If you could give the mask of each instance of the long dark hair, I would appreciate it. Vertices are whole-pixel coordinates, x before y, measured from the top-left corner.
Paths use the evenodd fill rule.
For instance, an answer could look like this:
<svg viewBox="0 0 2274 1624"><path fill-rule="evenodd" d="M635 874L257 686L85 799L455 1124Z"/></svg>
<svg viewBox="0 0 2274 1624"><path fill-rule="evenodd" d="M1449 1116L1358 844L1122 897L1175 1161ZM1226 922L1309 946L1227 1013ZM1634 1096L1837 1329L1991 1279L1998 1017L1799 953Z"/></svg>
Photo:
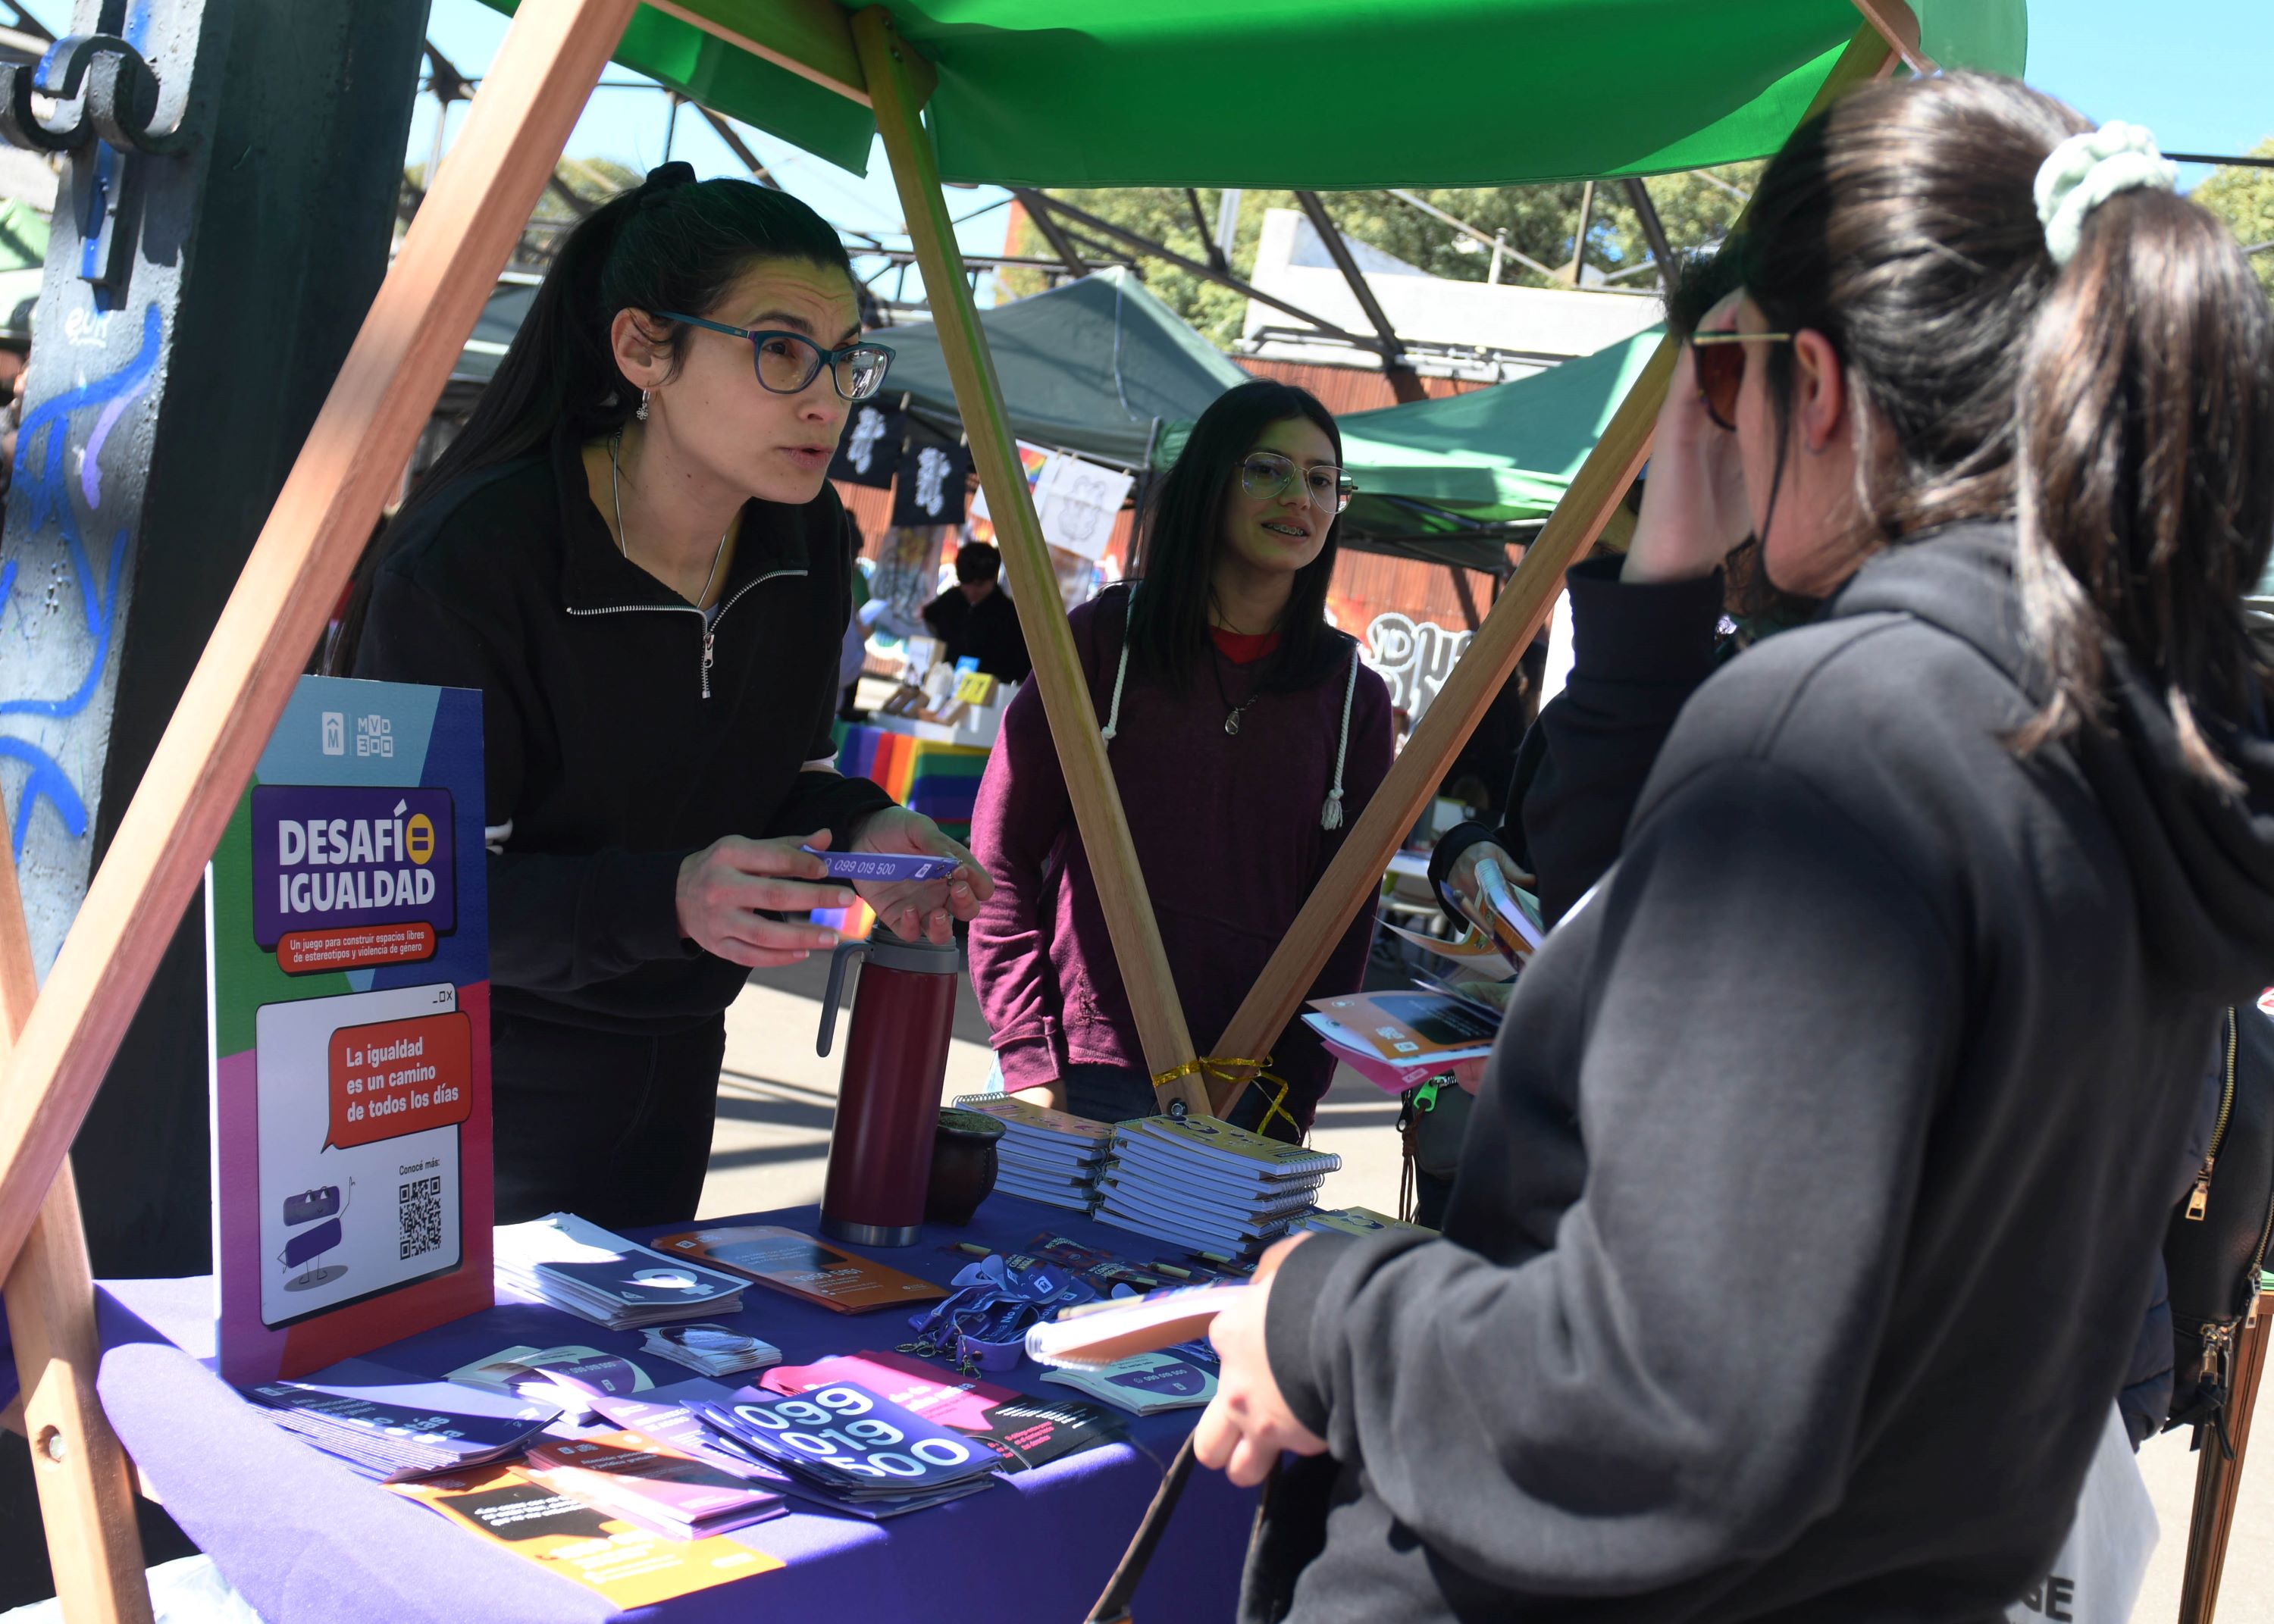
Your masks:
<svg viewBox="0 0 2274 1624"><path fill-rule="evenodd" d="M644 183L602 205L565 235L522 325L468 422L418 483L396 516L366 549L328 666L343 675L351 665L377 563L385 550L385 531L456 482L532 453L561 425L584 440L620 429L637 403L638 393L616 365L608 331L617 312L629 308L646 312L675 373L674 324L653 314L665 310L706 315L753 263L787 258L840 268L852 280L848 256L835 230L808 206L787 193L737 179L694 180L691 165L674 162L651 171Z"/></svg>
<svg viewBox="0 0 2274 1624"><path fill-rule="evenodd" d="M2225 229L2196 203L2158 189L2120 192L2088 215L2078 251L2065 268L2053 263L2034 207L2033 181L2053 147L2091 124L2062 103L2012 80L1965 72L1858 89L1799 131L1762 176L1740 244L1743 282L1773 330L1820 330L1841 356L1855 400L1863 531L1848 539L1860 553L1963 519L2015 519L2020 603L2028 645L2051 680L2051 699L2015 741L2025 750L2096 723L2104 711L2108 639L2120 645L2168 703L2190 770L2221 788L2235 782L2202 729L2204 717L2240 719L2265 692L2269 675L2248 645L2240 600L2262 575L2274 536L2274 325L2267 298ZM1783 444L1794 368L1788 347L1769 348L1766 375Z"/></svg>
<svg viewBox="0 0 2274 1624"><path fill-rule="evenodd" d="M1152 492L1138 540L1137 591L1130 610L1129 640L1133 663L1184 689L1209 653L1212 568L1222 538L1224 508L1241 463L1270 424L1306 417L1325 432L1340 462L1343 445L1335 418L1317 398L1300 387L1267 380L1236 386L1210 404L1196 422L1177 460ZM1326 596L1337 550L1339 518L1329 526L1319 557L1298 571L1278 625L1279 644L1258 673L1264 688L1281 689L1314 684L1349 645L1325 621Z"/></svg>

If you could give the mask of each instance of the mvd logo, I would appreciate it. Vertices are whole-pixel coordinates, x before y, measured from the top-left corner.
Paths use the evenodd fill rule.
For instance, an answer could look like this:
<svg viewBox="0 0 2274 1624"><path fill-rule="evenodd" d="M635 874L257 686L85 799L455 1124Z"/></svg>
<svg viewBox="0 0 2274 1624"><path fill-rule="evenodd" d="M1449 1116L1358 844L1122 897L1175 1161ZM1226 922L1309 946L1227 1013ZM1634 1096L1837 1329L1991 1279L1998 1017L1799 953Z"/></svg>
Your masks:
<svg viewBox="0 0 2274 1624"><path fill-rule="evenodd" d="M326 711L321 713L321 750L325 756L343 756L345 752L345 732L343 713L337 711Z"/></svg>

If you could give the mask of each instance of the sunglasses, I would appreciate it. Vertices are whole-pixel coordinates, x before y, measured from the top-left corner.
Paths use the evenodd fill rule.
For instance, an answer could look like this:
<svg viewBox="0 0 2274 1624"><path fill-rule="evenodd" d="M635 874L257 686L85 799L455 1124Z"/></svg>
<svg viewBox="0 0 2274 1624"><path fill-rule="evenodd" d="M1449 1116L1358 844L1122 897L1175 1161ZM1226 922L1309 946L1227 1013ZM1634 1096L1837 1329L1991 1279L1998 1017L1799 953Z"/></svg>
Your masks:
<svg viewBox="0 0 2274 1624"><path fill-rule="evenodd" d="M1242 491L1249 497L1262 500L1277 499L1299 476L1313 504L1331 516L1344 512L1356 491L1355 484L1337 465L1321 463L1303 470L1289 458L1276 453L1251 453L1241 463L1239 478Z"/></svg>
<svg viewBox="0 0 2274 1624"><path fill-rule="evenodd" d="M894 355L892 350L879 344L862 342L833 350L822 347L802 335L784 330L745 329L679 312L656 312L656 316L749 341L753 346L755 371L763 387L776 394L796 394L807 388L825 365L830 368L837 393L847 402L872 397L881 387Z"/></svg>
<svg viewBox="0 0 2274 1624"><path fill-rule="evenodd" d="M1690 340L1699 396L1711 420L1723 431L1735 431L1737 402L1745 373L1747 352L1743 346L1750 342L1791 342L1796 335L1787 333L1750 333L1726 331L1693 334Z"/></svg>

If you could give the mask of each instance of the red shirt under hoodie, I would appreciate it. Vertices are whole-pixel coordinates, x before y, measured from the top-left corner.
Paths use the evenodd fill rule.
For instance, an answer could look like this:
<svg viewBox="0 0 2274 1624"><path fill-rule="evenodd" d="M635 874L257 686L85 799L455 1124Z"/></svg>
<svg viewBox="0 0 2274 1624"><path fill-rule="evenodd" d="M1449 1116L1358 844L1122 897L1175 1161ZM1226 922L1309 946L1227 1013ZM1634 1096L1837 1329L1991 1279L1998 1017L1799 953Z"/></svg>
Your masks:
<svg viewBox="0 0 2274 1624"><path fill-rule="evenodd" d="M1126 677L1108 753L1187 1022L1204 1054L1211 1049L1388 770L1392 753L1389 697L1380 677L1360 665L1352 684L1351 640L1313 686L1261 695L1244 708L1238 735L1224 733L1225 711L1256 691L1258 661L1276 638L1218 634L1224 692L1204 670L1181 695L1163 679L1132 669ZM997 885L969 930L970 971L1010 1090L1051 1082L1070 1062L1144 1068L1143 1054L1037 692L1030 683L1011 703L975 801L971 844ZM1115 587L1071 614L1072 630L1097 717L1110 718L1127 611L1127 589ZM1286 1108L1306 1128L1333 1071L1329 1059L1299 1019L1273 1044L1274 1071L1290 1082ZM1359 988L1376 912L1371 898L1344 933L1308 997L1342 996ZM1341 756L1342 827L1329 831L1321 819Z"/></svg>

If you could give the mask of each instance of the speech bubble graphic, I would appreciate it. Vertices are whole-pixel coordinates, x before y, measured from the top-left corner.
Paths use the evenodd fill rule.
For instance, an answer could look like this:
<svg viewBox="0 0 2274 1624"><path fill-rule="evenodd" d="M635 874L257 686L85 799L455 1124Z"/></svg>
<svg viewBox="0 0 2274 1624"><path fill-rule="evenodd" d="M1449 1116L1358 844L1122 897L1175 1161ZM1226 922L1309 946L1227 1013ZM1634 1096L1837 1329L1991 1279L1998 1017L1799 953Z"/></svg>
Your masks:
<svg viewBox="0 0 2274 1624"><path fill-rule="evenodd" d="M454 1011L338 1028L328 1043L330 1122L327 1147L345 1148L463 1122L471 1112L471 1046L470 1017Z"/></svg>

